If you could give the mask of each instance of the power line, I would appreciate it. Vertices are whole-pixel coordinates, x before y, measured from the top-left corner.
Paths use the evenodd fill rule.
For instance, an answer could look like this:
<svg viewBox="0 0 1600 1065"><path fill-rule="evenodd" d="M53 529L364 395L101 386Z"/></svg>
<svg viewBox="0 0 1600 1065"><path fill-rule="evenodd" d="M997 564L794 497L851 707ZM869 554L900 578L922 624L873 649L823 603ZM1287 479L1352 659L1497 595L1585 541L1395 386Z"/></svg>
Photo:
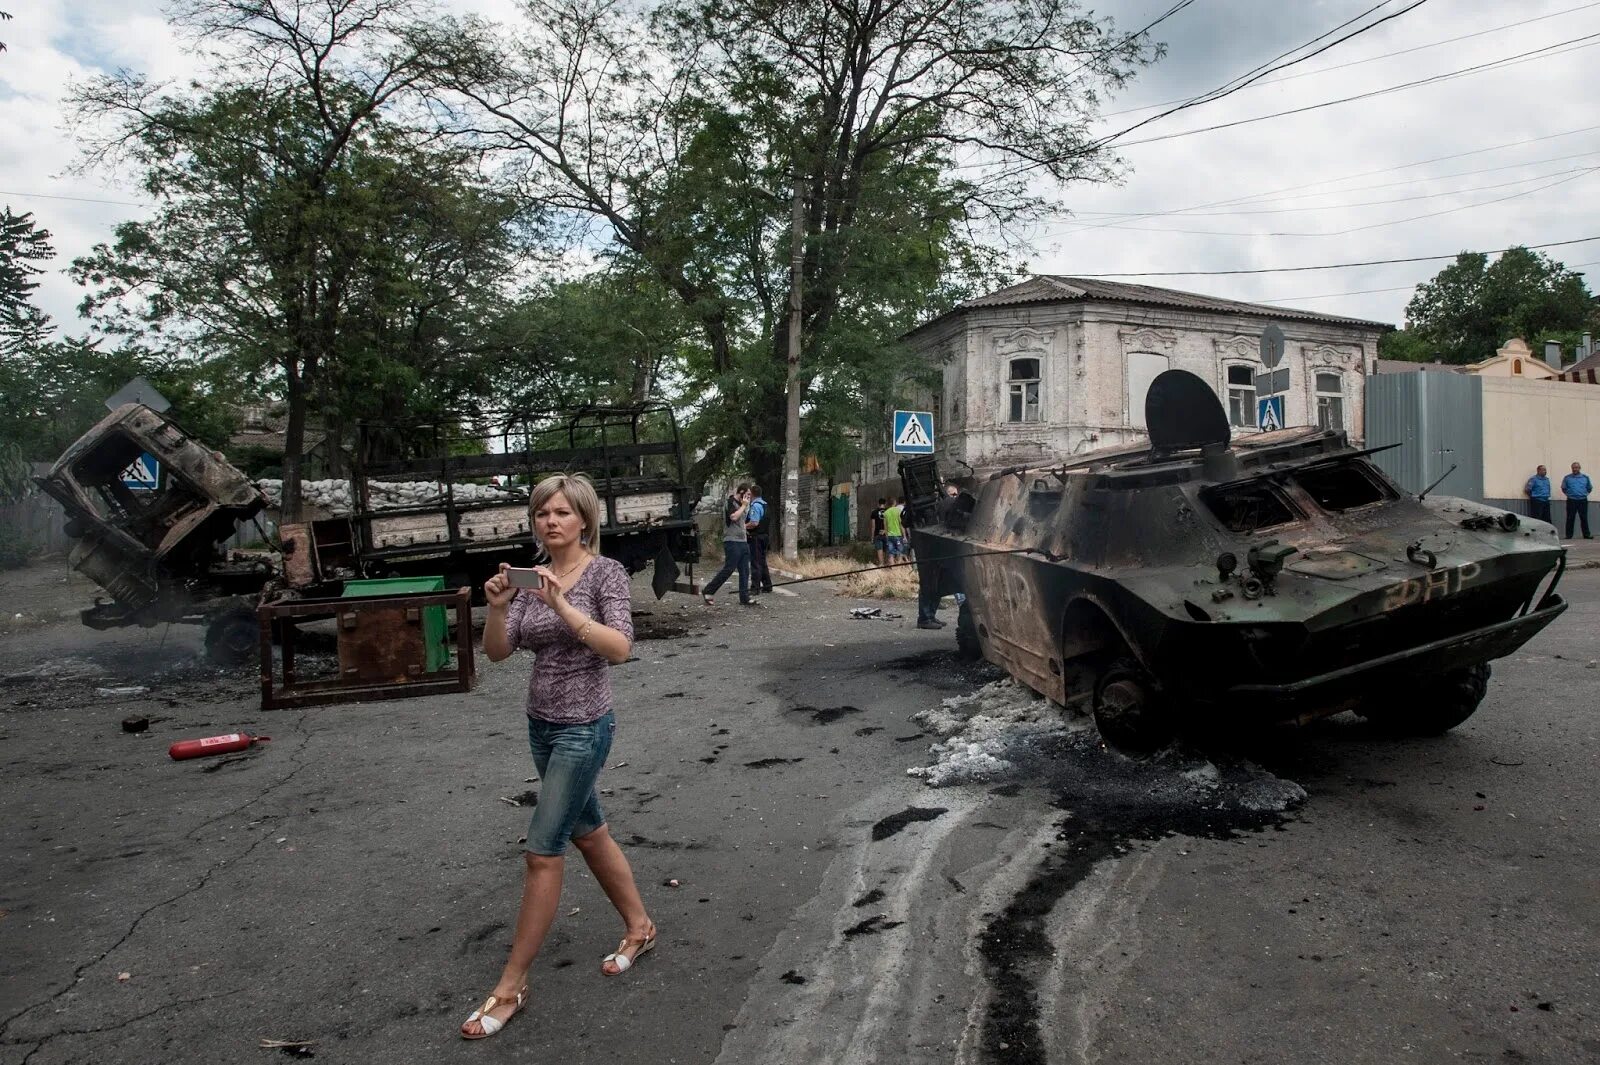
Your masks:
<svg viewBox="0 0 1600 1065"><path fill-rule="evenodd" d="M1162 277L1189 276L1227 276L1316 271L1411 263L1454 259L1465 251L1403 258L1303 266L1217 270L1190 270L1127 272L1083 273L1071 275L1086 278ZM1517 245L1528 250L1539 250L1600 240L1599 236L1530 245ZM1512 248L1490 250L1483 254L1502 254Z"/></svg>
<svg viewBox="0 0 1600 1065"><path fill-rule="evenodd" d="M1452 160L1600 130L1600 124L1557 133L1460 152L1392 166L1354 173L1304 184L1280 187L1261 193L1250 194L1202 203L1185 208L1142 212L1137 217L1122 220L1083 224L1078 231L1109 228L1126 228L1127 223L1145 218L1158 217L1195 211L1210 207L1225 206L1258 200L1284 193L1291 193L1323 186Z"/></svg>
<svg viewBox="0 0 1600 1065"><path fill-rule="evenodd" d="M1152 227L1130 226L1120 227L1123 232L1153 233L1157 232L1215 236L1268 237L1318 237L1341 236L1444 215L1504 202L1550 189L1596 172L1600 167L1584 167L1562 172L1567 175L1543 185L1504 196L1427 213L1331 231L1272 231L1268 230L1228 231L1195 230L1167 227ZM1549 174L1506 184L1522 184L1529 180L1540 180L1556 176ZM1306 208L1300 210L1337 210L1340 204L1322 208ZM1425 199L1434 197L1423 196L1412 199ZM1443 193L1438 195L1453 195L1456 193Z"/></svg>
<svg viewBox="0 0 1600 1065"><path fill-rule="evenodd" d="M1586 172L1594 167L1575 167L1564 170L1472 187L1375 200L1294 207L1178 213L1183 218L1230 217L1322 212L1404 203L1499 189L1555 177ZM1100 217L1124 217L1136 214L1135 212L1110 212ZM1165 231L1146 227L1126 227L1131 231L1142 232ZM1415 185L1417 180L1390 184L1404 186ZM1592 157L1600 152L1590 152L1570 158ZM1533 164L1512 164L1517 168ZM1335 195L1330 192L1319 195Z"/></svg>
<svg viewBox="0 0 1600 1065"><path fill-rule="evenodd" d="M1306 54L1275 66L1279 61L1292 54L1320 41L1385 6L1393 0L1383 1L1307 43L1290 50L1211 91L1134 124L1117 133L1097 140L1091 147L1097 149L1117 142L1128 133L1185 109L1225 98L1270 74L1308 60L1341 44L1420 7L1429 0L1415 0L1408 6L1356 29ZM1134 141L1127 144L1145 143Z"/></svg>
<svg viewBox="0 0 1600 1065"><path fill-rule="evenodd" d="M1192 4L1195 0L1180 0L1171 7L1139 30L1125 36L1118 45L1097 50L1070 72L1066 77L1071 78L1088 66L1097 58L1101 58L1122 45L1136 39Z"/></svg>
<svg viewBox="0 0 1600 1065"><path fill-rule="evenodd" d="M147 203L96 198L0 190L0 196L4 196L77 202L144 207L152 206Z"/></svg>
<svg viewBox="0 0 1600 1065"><path fill-rule="evenodd" d="M1492 34L1600 6L1600 0L1566 9L1426 44L1280 77L1265 77L1257 83L1262 85L1275 84L1317 75L1427 50ZM1183 97L1108 113L1101 118L1108 118L1150 110L1182 102Z"/></svg>
<svg viewBox="0 0 1600 1065"><path fill-rule="evenodd" d="M1267 297L1251 300L1251 302L1266 303L1286 303L1335 298L1402 291L1416 288L1421 282L1411 284L1347 292L1312 295L1284 296ZM1567 269L1576 270L1591 266L1600 265L1600 260L1568 265Z"/></svg>
<svg viewBox="0 0 1600 1065"><path fill-rule="evenodd" d="M1563 54L1600 43L1600 32L1546 46L1516 55L1405 83L1337 99L1205 127L1123 142L1118 146L1127 147L1149 144L1235 127L1377 97L1413 88L1479 73L1492 69L1500 69L1538 58L1544 53ZM1103 145L1113 143L1118 135L1098 143Z"/></svg>

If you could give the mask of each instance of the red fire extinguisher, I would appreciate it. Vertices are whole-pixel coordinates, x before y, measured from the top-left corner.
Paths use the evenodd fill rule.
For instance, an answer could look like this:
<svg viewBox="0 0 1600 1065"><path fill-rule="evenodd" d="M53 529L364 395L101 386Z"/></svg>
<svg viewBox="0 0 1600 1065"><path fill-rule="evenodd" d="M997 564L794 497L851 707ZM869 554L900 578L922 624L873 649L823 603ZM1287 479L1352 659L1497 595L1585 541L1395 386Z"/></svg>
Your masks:
<svg viewBox="0 0 1600 1065"><path fill-rule="evenodd" d="M196 739L183 740L173 743L169 749L169 754L172 759L177 760L241 751L249 748L254 744L271 740L266 736L255 736L241 732Z"/></svg>

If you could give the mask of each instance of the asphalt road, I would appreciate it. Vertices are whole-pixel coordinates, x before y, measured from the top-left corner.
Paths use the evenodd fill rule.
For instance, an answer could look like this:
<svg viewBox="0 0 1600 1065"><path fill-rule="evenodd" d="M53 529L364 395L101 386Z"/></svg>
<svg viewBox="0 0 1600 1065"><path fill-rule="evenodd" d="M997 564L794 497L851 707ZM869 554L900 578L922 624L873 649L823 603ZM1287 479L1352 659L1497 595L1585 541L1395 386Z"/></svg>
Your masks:
<svg viewBox="0 0 1600 1065"><path fill-rule="evenodd" d="M954 659L952 631L922 632L903 620L850 621L851 602L812 584L757 611L637 602L657 631L615 675L620 730L602 786L614 834L626 845L662 935L660 948L618 980L598 972L621 929L575 855L555 932L536 968L531 1007L489 1042L462 1043L455 1028L495 979L515 912L526 810L506 802L534 789L519 706L528 660L489 666L473 694L262 714L250 671L216 672L196 662L194 631L97 634L48 623L0 641L0 1063L278 1061L261 1039L308 1040L322 1062L576 1062L1589 1062L1600 1060L1600 802L1594 771L1600 742L1600 570L1568 574L1569 613L1519 654L1498 664L1484 708L1448 738L1385 741L1348 716L1135 766L1100 750L1084 730L1043 734L990 780L932 788L905 770L929 764L931 736L911 716L981 688L997 674ZM273 737L246 757L170 762L167 743L240 728ZM152 717L148 734L124 735L118 723L132 713ZM1299 804L1255 801L1300 791ZM131 683L146 694L99 694Z"/></svg>

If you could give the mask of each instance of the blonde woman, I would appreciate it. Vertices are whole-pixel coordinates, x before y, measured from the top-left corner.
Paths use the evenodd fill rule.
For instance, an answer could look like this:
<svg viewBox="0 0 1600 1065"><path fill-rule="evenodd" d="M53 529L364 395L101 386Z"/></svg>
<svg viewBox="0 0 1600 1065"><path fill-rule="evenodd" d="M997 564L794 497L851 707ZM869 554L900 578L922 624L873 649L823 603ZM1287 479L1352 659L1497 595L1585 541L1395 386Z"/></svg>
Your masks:
<svg viewBox="0 0 1600 1065"><path fill-rule="evenodd" d="M629 658L633 636L628 576L622 564L598 555L600 504L593 485L583 476L548 477L535 487L530 502L535 533L550 556L548 565L535 567L544 584L535 590L511 588L504 567L484 585L489 608L483 643L489 661L503 661L519 648L536 652L526 707L533 758L542 787L526 838L523 892L510 955L490 996L460 1027L463 1038L480 1039L496 1034L527 1001L527 974L557 914L568 841L573 842L625 923L624 936L616 951L604 958L600 969L608 976L620 975L656 943L656 928L645 909L627 859L609 833L594 785L608 755L615 727L608 668Z"/></svg>

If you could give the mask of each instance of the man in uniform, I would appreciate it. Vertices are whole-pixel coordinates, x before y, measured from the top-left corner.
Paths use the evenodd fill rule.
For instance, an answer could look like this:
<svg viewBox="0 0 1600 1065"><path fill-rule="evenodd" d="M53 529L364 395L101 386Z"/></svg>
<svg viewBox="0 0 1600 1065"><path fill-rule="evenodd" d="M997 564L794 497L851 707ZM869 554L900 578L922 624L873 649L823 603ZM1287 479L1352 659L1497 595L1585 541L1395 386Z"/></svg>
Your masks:
<svg viewBox="0 0 1600 1065"><path fill-rule="evenodd" d="M1566 508L1565 535L1568 540L1573 538L1575 519L1581 522L1584 539L1591 539L1588 511L1588 499L1592 486L1590 478L1581 472L1581 464L1574 461L1571 466L1571 473L1562 479L1561 489L1566 499Z"/></svg>
<svg viewBox="0 0 1600 1065"><path fill-rule="evenodd" d="M1551 486L1545 466L1541 464L1537 468L1535 475L1530 478L1525 486L1525 493L1529 500L1529 516L1547 523L1551 522L1551 513L1550 498Z"/></svg>

